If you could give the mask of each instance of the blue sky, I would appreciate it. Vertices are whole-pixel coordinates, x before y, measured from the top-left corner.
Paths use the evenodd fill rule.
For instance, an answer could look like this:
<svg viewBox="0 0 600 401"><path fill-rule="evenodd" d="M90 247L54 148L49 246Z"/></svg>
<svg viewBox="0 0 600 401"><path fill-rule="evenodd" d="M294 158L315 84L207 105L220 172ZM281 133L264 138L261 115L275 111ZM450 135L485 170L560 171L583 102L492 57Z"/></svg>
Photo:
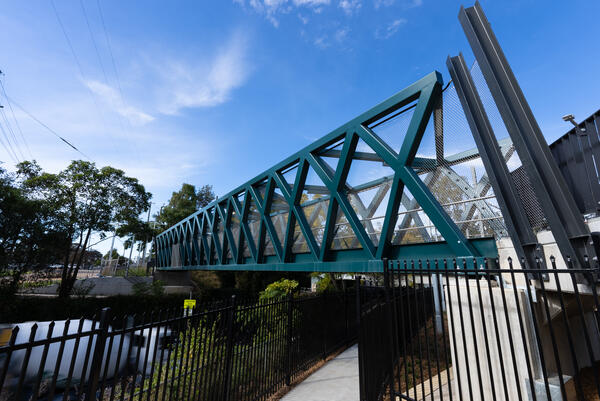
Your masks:
<svg viewBox="0 0 600 401"><path fill-rule="evenodd" d="M423 0L267 0L144 2L103 0L59 1L26 1L4 1L0 10L0 69L5 73L1 78L9 97L72 143L99 165L113 165L136 177L154 194L155 208L160 207L183 182L214 185L215 194L223 194L435 69L448 81L445 58L462 51L470 64L474 59L457 18L460 2ZM581 120L599 108L600 78L600 54L598 50L600 2L590 1L550 2L536 1L481 2L549 143L569 129L560 116L571 113ZM12 105L27 146L16 132L23 158L35 158L46 170L57 171L80 156ZM0 148L0 158L8 168L14 163L4 148ZM5 99L0 96L7 117L13 121Z"/></svg>

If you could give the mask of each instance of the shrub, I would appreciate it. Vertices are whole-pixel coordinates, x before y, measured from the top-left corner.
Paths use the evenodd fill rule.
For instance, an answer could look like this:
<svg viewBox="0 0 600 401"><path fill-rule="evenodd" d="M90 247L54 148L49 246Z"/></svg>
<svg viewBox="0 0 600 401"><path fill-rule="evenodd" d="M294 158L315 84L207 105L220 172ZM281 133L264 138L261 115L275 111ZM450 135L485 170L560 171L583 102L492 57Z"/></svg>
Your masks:
<svg viewBox="0 0 600 401"><path fill-rule="evenodd" d="M296 280L282 279L272 283L267 286L263 292L262 290L259 297L260 301L265 300L278 299L287 295L295 291L299 284Z"/></svg>
<svg viewBox="0 0 600 401"><path fill-rule="evenodd" d="M132 288L134 295L141 296L146 295L155 296L155 297L164 295L164 286L163 282L159 280L156 280L149 284L142 282L133 284Z"/></svg>
<svg viewBox="0 0 600 401"><path fill-rule="evenodd" d="M144 267L130 267L128 273L126 268L118 268L115 272L115 276L118 276L123 277L127 274L132 277L141 277L150 276L147 269Z"/></svg>
<svg viewBox="0 0 600 401"><path fill-rule="evenodd" d="M87 296L92 291L95 286L95 284L91 281L84 280L74 285L71 291L71 295L76 297L83 298Z"/></svg>

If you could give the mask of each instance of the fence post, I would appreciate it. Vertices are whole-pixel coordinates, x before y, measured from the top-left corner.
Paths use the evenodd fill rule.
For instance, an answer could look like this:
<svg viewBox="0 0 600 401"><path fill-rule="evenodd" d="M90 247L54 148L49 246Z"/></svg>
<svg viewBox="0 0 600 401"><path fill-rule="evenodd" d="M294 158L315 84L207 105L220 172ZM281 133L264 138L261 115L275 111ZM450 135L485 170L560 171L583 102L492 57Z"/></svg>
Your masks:
<svg viewBox="0 0 600 401"><path fill-rule="evenodd" d="M392 302L396 302L390 294L390 288L394 285L392 276L392 281L390 281L390 275L388 262L387 258L383 258L384 282L384 291L386 307L385 311L387 318L390 352L390 370L389 374L390 394L395 393L394 384L394 369L396 360L398 355L396 345L396 334L394 329L396 325L396 318Z"/></svg>
<svg viewBox="0 0 600 401"><path fill-rule="evenodd" d="M322 344L323 346L321 360L325 360L327 356L327 345L328 325L330 321L329 310L326 310L327 306L326 305L324 309L329 313L326 314L326 318L322 321ZM324 296L327 297L327 295ZM323 311L320 312L323 313Z"/></svg>
<svg viewBox="0 0 600 401"><path fill-rule="evenodd" d="M288 387L291 382L291 356L292 338L293 316L293 296L291 292L288 295L287 305L288 303L287 318L287 327L286 350L286 374L285 383Z"/></svg>
<svg viewBox="0 0 600 401"><path fill-rule="evenodd" d="M98 333L94 350L92 361L90 368L90 377L88 390L86 393L85 400L87 401L96 400L95 396L103 363L104 353L109 324L108 323L108 316L110 312L110 308L103 308L101 311L99 325L99 333ZM91 335L89 341L93 341L93 335Z"/></svg>
<svg viewBox="0 0 600 401"><path fill-rule="evenodd" d="M360 280L360 276L355 276L356 310L356 325L358 333L358 345L359 367L359 391L360 397L358 398L362 401L366 401L365 388L365 370L363 365L364 361L364 357L362 355L364 351L363 347L364 343L361 327L361 307Z"/></svg>
<svg viewBox="0 0 600 401"><path fill-rule="evenodd" d="M345 344L348 345L349 341L349 321L348 310L347 289L345 280L342 281L343 293L344 311L344 315L345 333L344 331L345 339Z"/></svg>
<svg viewBox="0 0 600 401"><path fill-rule="evenodd" d="M232 295L231 299L230 310L228 314L227 327L226 359L225 378L225 383L224 400L229 401L231 392L232 374L232 369L233 349L234 345L233 336L233 327L235 319L236 309L236 296Z"/></svg>

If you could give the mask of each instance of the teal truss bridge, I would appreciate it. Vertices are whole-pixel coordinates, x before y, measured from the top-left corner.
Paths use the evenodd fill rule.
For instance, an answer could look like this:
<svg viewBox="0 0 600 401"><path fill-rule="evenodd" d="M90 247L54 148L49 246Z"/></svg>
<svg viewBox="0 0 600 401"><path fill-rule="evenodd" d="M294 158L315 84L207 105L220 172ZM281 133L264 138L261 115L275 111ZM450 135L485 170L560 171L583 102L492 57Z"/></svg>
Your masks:
<svg viewBox="0 0 600 401"><path fill-rule="evenodd" d="M462 259L464 266L484 267L484 259L498 257L497 243L514 253L522 266L534 270L546 257L543 245L538 240L539 233L549 232L563 259L576 268L585 267L600 254L600 233L590 231L583 217L600 211L600 179L597 170L600 118L594 114L549 147L479 3L460 11L459 19L476 60L469 69L462 55L447 58L446 65L452 81L444 87L441 74L434 71L190 216L155 237L158 270L254 270L344 272L381 272L386 260L406 261Z"/></svg>
<svg viewBox="0 0 600 401"><path fill-rule="evenodd" d="M412 259L426 255L439 258L465 257L472 258L495 257L497 253L494 237L506 235L506 228L488 179L482 167L453 86L444 89L441 74L433 72L195 213L158 236L156 240L158 269L325 271L381 271L384 258ZM507 161L514 152L511 140L502 140L499 145ZM471 144L472 149L445 155L445 147L457 148Z"/></svg>

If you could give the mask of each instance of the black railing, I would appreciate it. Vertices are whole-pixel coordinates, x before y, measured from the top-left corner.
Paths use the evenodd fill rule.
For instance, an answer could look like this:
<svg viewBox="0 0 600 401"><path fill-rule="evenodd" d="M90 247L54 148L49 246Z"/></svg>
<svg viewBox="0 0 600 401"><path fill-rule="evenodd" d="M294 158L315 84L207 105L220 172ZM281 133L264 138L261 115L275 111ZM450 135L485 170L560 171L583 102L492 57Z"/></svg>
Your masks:
<svg viewBox="0 0 600 401"><path fill-rule="evenodd" d="M0 338L6 342L0 349L0 400L48 399L150 400L264 400L295 379L305 370L320 360L354 341L356 332L356 302L353 290L319 296L289 297L276 301L253 303L241 303L232 298L229 302L207 305L190 313L182 309L161 311L117 319L111 318L109 309L104 309L98 318L21 324L3 329Z"/></svg>
<svg viewBox="0 0 600 401"><path fill-rule="evenodd" d="M385 273L386 285L381 288L379 299L361 303L359 346L359 360L361 376L361 401L382 400L591 400L600 399L599 363L600 359L600 308L596 286L597 268L575 269L569 264L558 267L555 258L550 258L547 265L538 260L537 270L526 270L509 259L504 263L489 261L482 265L461 261L422 261L408 262L390 261Z"/></svg>

